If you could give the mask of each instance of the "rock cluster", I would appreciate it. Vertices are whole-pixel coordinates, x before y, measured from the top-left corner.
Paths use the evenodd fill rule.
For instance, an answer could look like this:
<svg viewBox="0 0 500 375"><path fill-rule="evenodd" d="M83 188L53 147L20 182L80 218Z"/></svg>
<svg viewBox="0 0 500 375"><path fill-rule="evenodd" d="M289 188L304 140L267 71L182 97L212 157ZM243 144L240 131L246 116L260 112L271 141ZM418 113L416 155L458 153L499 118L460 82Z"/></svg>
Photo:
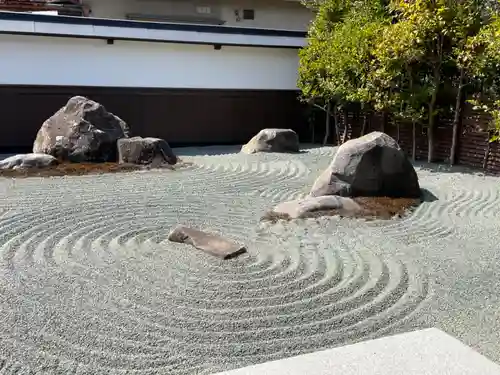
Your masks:
<svg viewBox="0 0 500 375"><path fill-rule="evenodd" d="M305 199L281 203L272 210L271 214L293 218L306 217L314 212L332 211L355 215L359 214L364 208L351 198L360 197L374 197L407 198L420 199L421 193L417 174L410 161L393 138L383 132L373 132L359 138L348 141L340 146L331 163L316 180L311 189L309 195Z"/></svg>
<svg viewBox="0 0 500 375"><path fill-rule="evenodd" d="M131 137L131 131L127 123L119 117L108 111L102 104L81 96L76 96L69 99L67 103L53 115L43 123L36 136L33 146L33 154L20 155L4 160L0 165L0 169L29 168L41 168L53 166L59 162L80 163L98 163L115 162L127 164L147 165L159 167L165 164L171 165L177 163L177 158L174 154L165 140L156 138Z"/></svg>

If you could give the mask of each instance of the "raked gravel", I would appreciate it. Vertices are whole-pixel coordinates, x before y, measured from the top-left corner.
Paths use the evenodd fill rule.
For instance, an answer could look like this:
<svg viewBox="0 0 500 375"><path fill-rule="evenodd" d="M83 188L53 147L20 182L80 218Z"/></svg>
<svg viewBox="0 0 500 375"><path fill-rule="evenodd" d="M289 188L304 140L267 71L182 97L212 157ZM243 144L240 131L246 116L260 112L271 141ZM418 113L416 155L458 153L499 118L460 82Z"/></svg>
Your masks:
<svg viewBox="0 0 500 375"><path fill-rule="evenodd" d="M235 147L175 150L184 159L195 163L176 171L156 171L60 178L0 179L0 374L206 374L428 326L441 328L492 359L500 363L500 179L466 171L442 167L418 168L421 185L438 199L425 203L405 219L383 221L325 218L270 224L258 220L274 204L303 196L321 170L327 166L336 150L332 148L310 148L298 155L269 154L239 155ZM246 245L249 253L224 262L187 246L168 242L168 232L179 223L222 234Z"/></svg>

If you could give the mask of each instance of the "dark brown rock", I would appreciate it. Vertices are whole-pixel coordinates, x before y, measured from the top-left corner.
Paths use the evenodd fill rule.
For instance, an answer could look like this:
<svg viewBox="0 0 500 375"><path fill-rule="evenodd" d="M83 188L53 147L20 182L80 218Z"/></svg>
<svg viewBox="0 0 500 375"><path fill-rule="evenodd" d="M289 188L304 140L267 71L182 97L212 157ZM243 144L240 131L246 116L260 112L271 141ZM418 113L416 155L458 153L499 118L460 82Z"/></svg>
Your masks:
<svg viewBox="0 0 500 375"><path fill-rule="evenodd" d="M354 197L359 196L404 198L419 198L421 193L417 175L412 164L400 148L396 141L387 134L379 132L373 132L362 137L348 141L340 146L330 165L315 182L310 192L310 196L337 195Z"/></svg>
<svg viewBox="0 0 500 375"><path fill-rule="evenodd" d="M45 153L60 159L75 162L111 162L117 160L117 148L116 143L118 139L129 137L129 128L125 122L117 116L107 111L101 104L81 96L77 96L70 99L67 104L46 121L44 123L38 132L33 148L33 153Z"/></svg>
<svg viewBox="0 0 500 375"><path fill-rule="evenodd" d="M169 235L168 239L173 242L188 244L193 246L198 249L220 258L227 259L234 257L246 252L246 248L220 236L208 233L181 225L175 228Z"/></svg>
<svg viewBox="0 0 500 375"><path fill-rule="evenodd" d="M123 138L118 140L117 144L119 159L119 163L137 164L158 166L165 163L172 165L177 162L177 158L166 141L158 138L151 138L133 137L131 138Z"/></svg>
<svg viewBox="0 0 500 375"><path fill-rule="evenodd" d="M299 139L297 134L292 129L277 129L269 128L262 130L245 145L242 148L241 152L251 154L258 152L273 152L292 153L299 152Z"/></svg>

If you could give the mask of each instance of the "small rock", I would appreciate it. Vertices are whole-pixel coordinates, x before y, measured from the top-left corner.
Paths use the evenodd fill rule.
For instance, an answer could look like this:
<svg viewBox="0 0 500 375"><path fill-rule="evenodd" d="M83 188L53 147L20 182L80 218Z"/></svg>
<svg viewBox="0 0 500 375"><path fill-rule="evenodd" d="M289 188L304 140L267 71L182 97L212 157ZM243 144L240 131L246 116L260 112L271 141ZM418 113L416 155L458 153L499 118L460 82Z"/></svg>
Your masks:
<svg viewBox="0 0 500 375"><path fill-rule="evenodd" d="M256 135L246 144L242 148L241 152L248 154L252 154L258 152L270 152L293 153L299 152L299 138L295 131L288 129L277 129L269 128L262 130Z"/></svg>
<svg viewBox="0 0 500 375"><path fill-rule="evenodd" d="M123 138L118 140L117 144L119 159L119 163L123 163L147 165L160 165L165 163L173 165L177 163L177 158L166 141L158 138L151 138L134 137L130 138Z"/></svg>
<svg viewBox="0 0 500 375"><path fill-rule="evenodd" d="M321 211L338 210L344 213L356 214L362 211L362 208L353 200L349 198L337 196L320 196L318 197L308 197L301 199L280 203L272 211L272 213L290 218L290 219L303 218L314 212Z"/></svg>
<svg viewBox="0 0 500 375"><path fill-rule="evenodd" d="M188 244L193 246L198 249L218 257L225 259L232 258L246 252L246 248L220 236L208 233L195 229L180 225L173 230L169 235L168 239L173 242Z"/></svg>
<svg viewBox="0 0 500 375"><path fill-rule="evenodd" d="M20 154L12 156L0 161L0 169L14 169L37 168L44 168L57 165L59 164L58 160L53 156L41 153L30 153L28 154Z"/></svg>

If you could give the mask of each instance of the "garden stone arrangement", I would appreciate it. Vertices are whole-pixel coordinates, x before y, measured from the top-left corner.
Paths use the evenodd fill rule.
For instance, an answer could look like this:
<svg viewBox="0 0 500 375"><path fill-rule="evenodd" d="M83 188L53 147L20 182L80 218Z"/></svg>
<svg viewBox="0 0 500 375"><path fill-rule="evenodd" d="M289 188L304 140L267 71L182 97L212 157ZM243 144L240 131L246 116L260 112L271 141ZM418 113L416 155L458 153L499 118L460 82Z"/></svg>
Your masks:
<svg viewBox="0 0 500 375"><path fill-rule="evenodd" d="M411 198L400 201L403 208L407 208L417 205L422 195L417 176L413 166L395 140L383 132L373 132L359 138L348 141L340 146L331 163L321 174L314 183L308 197L302 199L281 203L268 214L268 218L303 218L311 215L331 213L335 215L350 216L378 216L373 210L373 203L377 201L376 197L395 198ZM357 202L354 197L365 197Z"/></svg>
<svg viewBox="0 0 500 375"><path fill-rule="evenodd" d="M150 169L127 173L45 178L0 179L0 308L0 364L2 373L71 374L208 374L430 326L440 328L495 361L500 361L499 319L500 283L498 240L500 234L499 179L460 169L415 167L419 186L435 195L434 201L426 200L402 217L389 220L321 216L305 219L261 221L262 214L284 202L319 198L309 195L317 179L336 162L340 149L329 147L303 148L300 153L261 152L250 155L225 148L174 149L175 155L190 163L178 170ZM227 249L246 249L228 260L194 248L208 249L213 237L227 244ZM320 195L327 202L347 200L360 204L364 196ZM184 232L180 244L169 239L179 224Z"/></svg>
<svg viewBox="0 0 500 375"><path fill-rule="evenodd" d="M99 103L80 96L69 99L68 103L47 120L43 124L37 134L33 147L33 152L48 154L59 158L64 161L83 162L111 162L116 160L116 142L122 138L129 138L130 130L127 124L119 117L109 112Z"/></svg>
<svg viewBox="0 0 500 375"><path fill-rule="evenodd" d="M0 175L8 177L77 175L83 174L128 171L136 169L168 167L170 169L178 163L178 159L165 140L156 138L131 137L132 132L128 124L117 116L107 111L103 105L87 98L80 96L76 96L69 99L67 103L52 116L43 123L36 136L33 146L33 153L16 155L4 160L0 165Z"/></svg>

